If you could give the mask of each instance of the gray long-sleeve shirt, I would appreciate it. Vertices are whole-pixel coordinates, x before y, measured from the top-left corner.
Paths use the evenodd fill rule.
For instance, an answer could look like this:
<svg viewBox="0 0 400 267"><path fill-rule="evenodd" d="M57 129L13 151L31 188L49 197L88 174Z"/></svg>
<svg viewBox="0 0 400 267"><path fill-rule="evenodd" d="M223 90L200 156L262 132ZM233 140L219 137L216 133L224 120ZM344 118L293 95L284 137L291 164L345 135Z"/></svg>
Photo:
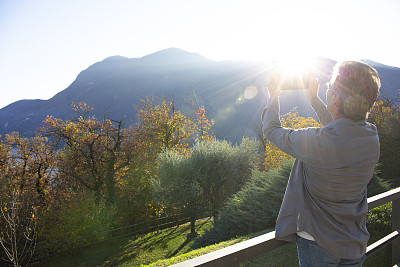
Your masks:
<svg viewBox="0 0 400 267"><path fill-rule="evenodd" d="M355 122L347 118L341 118L333 121L323 102L317 96L310 102L323 126L319 128L310 128L295 130L281 127L279 116L279 97L270 97L262 116L264 136L280 149L286 153L296 158L289 178L288 183L276 224L276 238L288 241L295 241L296 232L304 231L312 235L317 243L331 254L340 258L351 259L360 258L365 252L369 236L366 226L366 216L368 209L366 187L373 174L374 168L379 158L379 140L376 127L364 121Z"/></svg>

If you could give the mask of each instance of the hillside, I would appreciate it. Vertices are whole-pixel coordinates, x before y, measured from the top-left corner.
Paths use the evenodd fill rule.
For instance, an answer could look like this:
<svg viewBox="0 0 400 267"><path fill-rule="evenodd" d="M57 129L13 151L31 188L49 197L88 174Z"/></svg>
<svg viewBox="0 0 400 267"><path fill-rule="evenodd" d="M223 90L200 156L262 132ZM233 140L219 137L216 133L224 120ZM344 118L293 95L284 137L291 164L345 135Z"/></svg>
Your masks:
<svg viewBox="0 0 400 267"><path fill-rule="evenodd" d="M185 224L178 227L169 228L161 231L147 234L137 238L129 236L91 246L75 251L58 255L44 260L32 265L37 267L58 266L60 267L73 265L85 267L94 266L147 266L151 267L164 266L168 266L215 251L258 236L274 230L269 229L244 236L239 236L228 241L222 242L195 250L191 250L192 241L186 239L185 237L190 231L189 224ZM247 267L270 266L298 266L298 258L295 244L291 243L249 261L242 265ZM388 266L385 251L379 251L365 261L364 266L375 266L379 263L383 266ZM198 220L196 224L196 230L200 233L213 226L211 220Z"/></svg>
<svg viewBox="0 0 400 267"><path fill-rule="evenodd" d="M119 119L126 117L127 125L135 123L136 119L134 106L138 104L138 99L150 95L161 97L175 98L176 107L187 113L194 112L193 103L198 103L205 106L208 117L216 121L214 131L217 137L234 141L239 140L243 136L254 136L254 126L259 122L260 113L266 101L265 90L268 66L259 62L229 61L215 62L195 53L191 53L175 48L170 48L139 58L127 58L119 56L110 57L94 64L79 74L69 87L47 100L22 100L11 104L0 110L0 135L14 131L18 131L26 136L31 136L40 125L46 115L53 115L63 119L70 118L73 114L71 108L71 102L85 102L95 107L95 115L100 118L106 113L112 118ZM400 69L372 62L382 76L382 94L395 95L400 87ZM282 96L282 111L287 112L296 105L302 116L314 116L302 91L295 91ZM318 62L320 71L319 78L322 85L328 80L328 76L335 62L321 57ZM321 96L325 95L326 86L321 87Z"/></svg>

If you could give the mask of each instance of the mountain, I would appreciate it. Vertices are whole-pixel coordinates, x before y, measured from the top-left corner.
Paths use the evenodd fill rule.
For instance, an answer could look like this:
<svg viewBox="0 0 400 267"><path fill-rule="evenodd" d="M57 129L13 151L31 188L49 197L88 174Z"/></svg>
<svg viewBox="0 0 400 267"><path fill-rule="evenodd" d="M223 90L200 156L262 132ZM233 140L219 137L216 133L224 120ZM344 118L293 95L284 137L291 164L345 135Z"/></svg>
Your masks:
<svg viewBox="0 0 400 267"><path fill-rule="evenodd" d="M206 115L216 121L213 130L217 137L234 141L240 140L242 136L254 136L254 128L260 119L260 113L266 102L267 98L265 94L266 80L269 65L258 62L242 61L231 61L215 62L195 53L191 53L175 48L170 48L139 58L127 58L119 56L112 56L94 64L81 72L68 88L60 92L48 100L22 100L11 104L0 110L0 135L14 131L18 131L25 136L33 135L36 128L40 127L43 120L48 114L63 119L72 118L73 114L71 107L72 102L85 102L95 108L94 113L98 118L102 118L104 113L115 119L125 118L127 125L131 124L136 122L136 113L134 107L142 97L151 96L174 98L177 107L187 114L195 112L191 103L197 102L206 107ZM306 116L314 115L308 104L304 90L297 90L290 92L283 92L281 99L281 110L285 113L296 105L301 115ZM376 62L375 66L382 76L382 94L397 94L397 90L400 86L400 69L386 66ZM319 79L321 84L321 96L325 95L326 86L332 67L336 62L325 58L318 58Z"/></svg>
<svg viewBox="0 0 400 267"><path fill-rule="evenodd" d="M375 68L378 72L381 80L381 89L380 93L385 96L392 97L397 97L399 96L400 84L400 68L392 66L385 65L371 60L360 60L370 65Z"/></svg>

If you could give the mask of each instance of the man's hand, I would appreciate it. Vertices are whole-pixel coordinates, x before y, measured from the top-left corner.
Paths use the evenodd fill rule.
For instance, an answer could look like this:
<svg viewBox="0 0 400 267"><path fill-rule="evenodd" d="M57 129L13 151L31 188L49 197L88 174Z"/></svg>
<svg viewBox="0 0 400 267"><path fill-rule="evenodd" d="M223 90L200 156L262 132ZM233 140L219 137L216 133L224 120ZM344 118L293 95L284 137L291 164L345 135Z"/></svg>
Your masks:
<svg viewBox="0 0 400 267"><path fill-rule="evenodd" d="M309 82L309 86L307 90L307 95L310 101L311 100L317 96L319 88L319 84L317 79L314 74L310 76Z"/></svg>

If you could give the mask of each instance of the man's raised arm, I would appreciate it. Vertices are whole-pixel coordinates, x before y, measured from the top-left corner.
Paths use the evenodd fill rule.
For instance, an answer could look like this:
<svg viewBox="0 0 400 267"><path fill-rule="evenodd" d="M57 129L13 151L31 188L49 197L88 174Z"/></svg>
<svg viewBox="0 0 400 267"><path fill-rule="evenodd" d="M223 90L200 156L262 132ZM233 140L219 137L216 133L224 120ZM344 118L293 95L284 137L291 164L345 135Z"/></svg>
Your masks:
<svg viewBox="0 0 400 267"><path fill-rule="evenodd" d="M318 96L319 84L316 78L312 77L311 79L310 77L309 87L307 91L307 95L309 99L311 105L313 109L316 113L320 122L324 126L332 121L332 117L326 106L323 102Z"/></svg>

